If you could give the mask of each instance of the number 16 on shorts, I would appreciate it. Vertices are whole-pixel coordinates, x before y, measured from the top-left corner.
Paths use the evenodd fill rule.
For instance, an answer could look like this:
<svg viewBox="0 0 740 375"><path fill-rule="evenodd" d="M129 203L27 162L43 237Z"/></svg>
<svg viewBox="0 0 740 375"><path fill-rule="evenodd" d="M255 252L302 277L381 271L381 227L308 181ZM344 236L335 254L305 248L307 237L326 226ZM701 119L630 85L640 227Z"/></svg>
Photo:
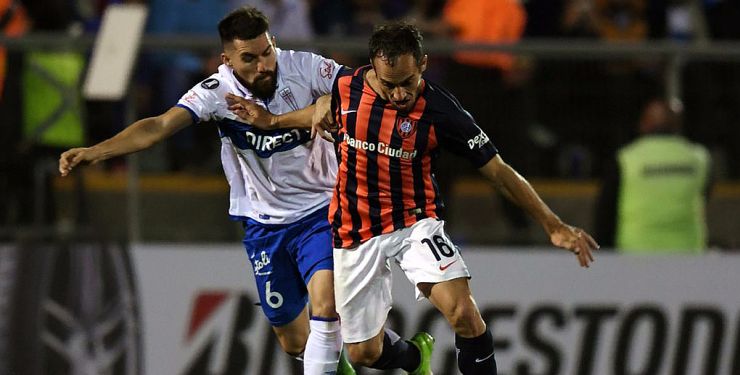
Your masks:
<svg viewBox="0 0 740 375"><path fill-rule="evenodd" d="M411 229L411 235L412 251L404 257L409 261L404 264L411 273L419 272L417 281L428 282L435 282L442 281L457 277L468 277L469 275L465 264L458 249L451 241L444 231L444 221L428 218L416 223Z"/></svg>
<svg viewBox="0 0 740 375"><path fill-rule="evenodd" d="M442 257L449 258L453 257L456 251L455 247L448 243L445 237L438 235L434 235L430 238L425 238L420 241L427 245L437 261L442 261Z"/></svg>

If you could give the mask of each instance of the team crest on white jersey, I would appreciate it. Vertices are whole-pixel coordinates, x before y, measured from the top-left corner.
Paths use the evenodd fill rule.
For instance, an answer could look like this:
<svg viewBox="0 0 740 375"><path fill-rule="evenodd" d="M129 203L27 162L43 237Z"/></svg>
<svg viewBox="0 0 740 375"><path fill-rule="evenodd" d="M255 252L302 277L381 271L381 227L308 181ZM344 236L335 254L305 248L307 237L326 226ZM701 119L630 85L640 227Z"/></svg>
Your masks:
<svg viewBox="0 0 740 375"><path fill-rule="evenodd" d="M300 109L295 97L289 87L287 87L278 92L281 97L294 111Z"/></svg>

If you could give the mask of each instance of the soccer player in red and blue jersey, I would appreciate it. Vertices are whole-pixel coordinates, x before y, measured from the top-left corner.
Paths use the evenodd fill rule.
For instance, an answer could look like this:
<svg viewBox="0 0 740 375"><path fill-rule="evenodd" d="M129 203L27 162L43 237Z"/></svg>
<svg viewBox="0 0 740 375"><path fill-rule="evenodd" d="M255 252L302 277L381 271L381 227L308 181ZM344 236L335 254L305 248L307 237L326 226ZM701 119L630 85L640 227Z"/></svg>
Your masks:
<svg viewBox="0 0 740 375"><path fill-rule="evenodd" d="M469 287L469 273L459 252L444 230L444 222L439 219L441 202L432 171L432 161L440 147L466 158L501 191L540 222L554 245L571 250L585 268L593 260L592 251L599 246L587 233L564 223L550 210L526 181L502 160L490 139L476 124L473 118L448 91L421 76L427 66L427 57L423 52L421 35L413 25L398 23L378 27L370 39L370 66L339 73L333 88L333 109L339 128L336 136L339 171L329 215L334 229L335 287L337 310L342 320L343 338L355 363L379 369L402 368L408 371L428 372L428 363L420 363L419 348L424 349L424 340L417 335L410 345L383 328L391 306L389 260L396 261L417 288L447 319L455 332L459 368L463 374L492 374L496 372L492 337L478 310Z"/></svg>

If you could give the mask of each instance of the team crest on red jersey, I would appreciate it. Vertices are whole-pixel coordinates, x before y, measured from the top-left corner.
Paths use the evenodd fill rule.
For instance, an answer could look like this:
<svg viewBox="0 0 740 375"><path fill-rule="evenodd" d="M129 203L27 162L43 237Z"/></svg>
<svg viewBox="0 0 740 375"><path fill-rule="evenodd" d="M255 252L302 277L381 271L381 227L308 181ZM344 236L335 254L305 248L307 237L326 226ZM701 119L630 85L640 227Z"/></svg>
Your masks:
<svg viewBox="0 0 740 375"><path fill-rule="evenodd" d="M396 130L401 137L405 139L412 135L416 131L417 121L411 119L406 117L396 119Z"/></svg>

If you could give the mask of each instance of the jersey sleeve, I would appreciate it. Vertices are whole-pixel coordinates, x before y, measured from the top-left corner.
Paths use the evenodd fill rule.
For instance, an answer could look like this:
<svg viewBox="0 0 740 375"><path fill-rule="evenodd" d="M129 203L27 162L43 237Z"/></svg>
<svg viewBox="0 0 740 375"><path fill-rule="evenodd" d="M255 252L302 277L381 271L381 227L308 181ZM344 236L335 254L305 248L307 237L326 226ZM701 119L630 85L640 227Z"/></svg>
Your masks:
<svg viewBox="0 0 740 375"><path fill-rule="evenodd" d="M499 153L487 134L477 125L473 117L465 110L453 99L445 120L435 128L436 134L439 140L440 146L459 156L466 158L472 163L475 168L479 168L483 166Z"/></svg>
<svg viewBox="0 0 740 375"><path fill-rule="evenodd" d="M311 53L307 53L305 64L309 72L312 95L316 98L324 95L331 94L334 81L342 66L331 59Z"/></svg>
<svg viewBox="0 0 740 375"><path fill-rule="evenodd" d="M181 97L176 106L186 109L190 113L194 123L199 123L202 121L216 120L215 116L219 105L223 105L225 101L225 96L227 91L225 82L222 81L218 75L214 75L192 87L186 94Z"/></svg>

